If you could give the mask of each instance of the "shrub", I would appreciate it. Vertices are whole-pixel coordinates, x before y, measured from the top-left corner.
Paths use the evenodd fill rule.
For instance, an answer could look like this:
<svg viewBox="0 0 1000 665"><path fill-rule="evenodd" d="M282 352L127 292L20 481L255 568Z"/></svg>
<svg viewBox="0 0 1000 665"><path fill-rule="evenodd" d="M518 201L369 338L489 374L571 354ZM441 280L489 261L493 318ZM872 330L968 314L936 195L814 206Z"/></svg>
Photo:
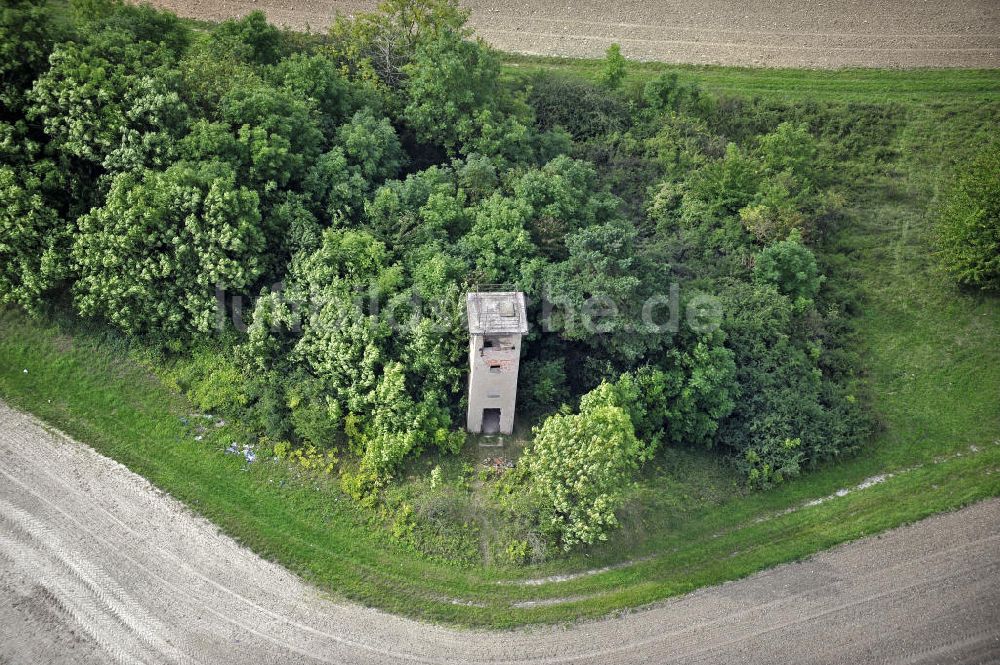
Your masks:
<svg viewBox="0 0 1000 665"><path fill-rule="evenodd" d="M45 0L6 0L0 8L0 119L7 119L7 114L20 115L23 109L25 93L30 89L34 79L47 68L49 55L56 39L59 35Z"/></svg>
<svg viewBox="0 0 1000 665"><path fill-rule="evenodd" d="M637 434L651 455L661 443L696 445L711 445L720 421L731 413L734 407L736 369L732 352L721 345L719 334L716 339L699 340L686 349L675 348L663 354L658 366L645 366L632 373L623 373L615 383L603 383L582 397L580 405L581 412L603 405L618 407L628 413Z"/></svg>
<svg viewBox="0 0 1000 665"><path fill-rule="evenodd" d="M810 134L806 125L783 122L772 132L760 137L758 142L760 158L765 169L772 173L790 172L801 184L803 188L810 187L816 180L816 169L818 148L816 139Z"/></svg>
<svg viewBox="0 0 1000 665"><path fill-rule="evenodd" d="M798 203L789 188L788 177L781 176L765 179L752 203L739 211L740 222L760 245L766 245L787 238L790 233L808 231L806 217L800 209Z"/></svg>
<svg viewBox="0 0 1000 665"><path fill-rule="evenodd" d="M764 474L763 464L772 472L784 468L783 459L807 466L843 455L855 449L864 441L868 431L868 423L856 400L822 373L818 365L819 348L808 336L803 317L808 314L795 306L770 283L730 284L723 293L725 317L726 344L734 353L738 394L733 411L720 424L716 440L733 454L738 467L749 473L750 468L758 468L758 474ZM787 440L799 440L795 447L785 446ZM791 462L781 476L787 477Z"/></svg>
<svg viewBox="0 0 1000 665"><path fill-rule="evenodd" d="M754 270L755 280L776 285L780 292L790 298L801 307L815 297L824 279L820 274L815 257L810 249L801 243L801 235L795 230L787 239L764 249L757 258Z"/></svg>
<svg viewBox="0 0 1000 665"><path fill-rule="evenodd" d="M668 111L678 112L684 109L696 108L703 103L704 98L697 84L679 84L677 72L665 72L645 84L643 91L643 99L648 107L655 112L662 113Z"/></svg>
<svg viewBox="0 0 1000 665"><path fill-rule="evenodd" d="M34 312L40 307L42 296L68 275L69 263L70 228L46 202L38 179L30 176L24 181L12 168L0 167L0 304L14 303Z"/></svg>
<svg viewBox="0 0 1000 665"><path fill-rule="evenodd" d="M349 496L356 501L363 507L371 508L377 503L379 491L383 488L385 483L373 471L362 469L354 471L346 471L342 473L340 481L341 489Z"/></svg>
<svg viewBox="0 0 1000 665"><path fill-rule="evenodd" d="M341 432L342 416L340 405L328 395L324 393L321 381L307 376L297 376L288 389L287 396L291 425L300 442L312 445L320 449L328 449L334 446Z"/></svg>
<svg viewBox="0 0 1000 665"><path fill-rule="evenodd" d="M583 80L550 73L539 73L532 78L528 96L529 103L535 110L537 126L543 130L551 130L560 127L568 131L573 138L580 140L590 139L622 130L627 126L628 110L621 100L608 94L598 86Z"/></svg>
<svg viewBox="0 0 1000 665"><path fill-rule="evenodd" d="M547 519L558 535L564 549L568 550L579 544L590 544L607 539L607 531L618 524L614 511L620 504L622 490L643 457L643 447L636 438L632 424L627 413L619 407L601 405L584 411L577 415L551 415L535 432L535 439L524 460L532 475L535 489L545 497L550 513Z"/></svg>
<svg viewBox="0 0 1000 665"><path fill-rule="evenodd" d="M607 49L605 57L604 68L601 77L601 83L606 87L612 90L619 88L626 75L626 60L621 54L621 50L619 44L613 44Z"/></svg>
<svg viewBox="0 0 1000 665"><path fill-rule="evenodd" d="M531 551L531 545L525 540L515 540L506 544L505 553L506 557L509 562L516 565L521 565L528 561Z"/></svg>
<svg viewBox="0 0 1000 665"><path fill-rule="evenodd" d="M986 290L1000 291L1000 143L993 143L960 169L945 191L938 207L938 243L943 266L959 283Z"/></svg>
<svg viewBox="0 0 1000 665"><path fill-rule="evenodd" d="M221 410L227 413L239 413L240 409L248 404L249 398L246 380L237 365L229 358L224 350L201 347L193 350L189 361L180 360L173 374L173 379L201 411L214 412Z"/></svg>
<svg viewBox="0 0 1000 665"><path fill-rule="evenodd" d="M96 35L91 43L64 42L55 48L49 59L50 68L38 78L28 94L28 117L41 123L53 146L66 155L98 165L132 133L153 133L163 137L157 147L166 152L187 124L187 110L176 91L176 78L161 68L170 57L157 45L146 42L136 45L126 33L108 32Z"/></svg>
<svg viewBox="0 0 1000 665"><path fill-rule="evenodd" d="M758 489L765 489L798 475L803 457L800 439L785 438L784 441L770 440L763 446L748 449L742 454L735 458L736 466L745 477L749 486Z"/></svg>

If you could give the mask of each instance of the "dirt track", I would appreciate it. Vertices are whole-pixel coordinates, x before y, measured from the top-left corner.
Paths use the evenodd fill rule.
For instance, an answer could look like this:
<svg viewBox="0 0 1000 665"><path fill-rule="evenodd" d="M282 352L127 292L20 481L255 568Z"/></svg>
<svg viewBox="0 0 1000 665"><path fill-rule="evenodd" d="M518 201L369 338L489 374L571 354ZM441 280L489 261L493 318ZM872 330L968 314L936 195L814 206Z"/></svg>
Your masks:
<svg viewBox="0 0 1000 665"><path fill-rule="evenodd" d="M618 0L565 0L559 3L524 0L461 0L471 11L470 23L482 37L503 50L533 54L599 57L611 42L620 42L625 56L635 59L683 63L752 66L825 68L852 67L1000 67L1000 4L994 0L825 0L819 3L766 0ZM372 11L378 3L372 0L152 0L153 4L171 9L185 16L216 20L260 9L274 22L299 29L324 30L336 12Z"/></svg>
<svg viewBox="0 0 1000 665"><path fill-rule="evenodd" d="M418 623L354 605L329 601L288 572L253 555L125 468L82 445L54 433L0 402L0 664L122 662L175 663L487 663L740 663L997 662L1000 649L1000 499L826 552L802 563L781 566L748 579L707 589L624 617L559 628L471 634Z"/></svg>

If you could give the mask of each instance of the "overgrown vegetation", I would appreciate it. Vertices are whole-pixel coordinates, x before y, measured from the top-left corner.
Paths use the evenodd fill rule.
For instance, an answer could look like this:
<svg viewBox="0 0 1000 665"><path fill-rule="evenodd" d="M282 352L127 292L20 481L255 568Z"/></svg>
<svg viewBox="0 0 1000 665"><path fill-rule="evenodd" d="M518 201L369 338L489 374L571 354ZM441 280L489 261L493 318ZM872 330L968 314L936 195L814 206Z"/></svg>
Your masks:
<svg viewBox="0 0 1000 665"><path fill-rule="evenodd" d="M995 142L986 147L963 167L948 186L940 203L939 220L939 244L944 266L959 283L994 291L1000 290L1000 143Z"/></svg>
<svg viewBox="0 0 1000 665"><path fill-rule="evenodd" d="M129 335L127 344L141 361L201 408L242 423L239 444L285 462L329 500L362 508L362 524L420 558L472 567L567 561L565 550L609 557L606 541L649 546L670 539L684 528L668 519L673 536L639 536L689 491L698 510L787 480L863 449L873 428L852 323L860 308L843 238L861 184L881 175L897 157L897 131L907 120L898 103L786 101L704 90L688 73L652 72L640 81L614 48L594 72L594 80L545 68L501 76L501 58L470 36L462 14L452 3L391 1L381 14L337 20L329 35L309 38L283 33L256 15L196 32L170 14L108 2L77 3L71 26L58 22L37 2L10 2L2 11L2 48L24 56L3 70L0 298L39 314L61 317L68 308ZM483 459L463 434L466 334L459 306L476 283L509 283L534 297L518 395L525 418L504 459ZM686 483L711 468L711 491Z"/></svg>

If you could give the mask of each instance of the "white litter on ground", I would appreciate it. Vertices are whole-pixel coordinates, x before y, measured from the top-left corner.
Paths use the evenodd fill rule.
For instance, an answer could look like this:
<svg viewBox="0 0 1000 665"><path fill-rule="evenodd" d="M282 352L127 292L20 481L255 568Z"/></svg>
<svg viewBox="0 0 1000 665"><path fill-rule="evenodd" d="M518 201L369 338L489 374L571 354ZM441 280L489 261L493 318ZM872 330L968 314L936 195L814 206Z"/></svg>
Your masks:
<svg viewBox="0 0 1000 665"><path fill-rule="evenodd" d="M225 450L226 454L242 455L248 464L252 463L256 460L257 456L255 452L250 446L249 444L244 444L242 448L235 442L229 445Z"/></svg>

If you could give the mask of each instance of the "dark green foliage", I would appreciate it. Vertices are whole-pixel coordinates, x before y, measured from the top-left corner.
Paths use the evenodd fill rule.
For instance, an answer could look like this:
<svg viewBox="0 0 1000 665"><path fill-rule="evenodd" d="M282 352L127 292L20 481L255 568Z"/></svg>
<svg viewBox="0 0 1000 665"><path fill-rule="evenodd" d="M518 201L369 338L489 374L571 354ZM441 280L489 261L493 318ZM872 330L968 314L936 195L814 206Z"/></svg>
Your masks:
<svg viewBox="0 0 1000 665"><path fill-rule="evenodd" d="M149 4L134 5L118 3L112 11L94 22L88 29L95 32L104 30L125 33L137 42L148 42L161 45L174 57L179 57L191 42L191 32L176 15L166 11L157 10Z"/></svg>
<svg viewBox="0 0 1000 665"><path fill-rule="evenodd" d="M38 310L43 300L43 296L69 274L68 250L71 236L69 227L47 203L40 180L33 174L22 170L26 177L21 176L12 168L0 166L0 304L17 304L30 311Z"/></svg>
<svg viewBox="0 0 1000 665"><path fill-rule="evenodd" d="M262 83L234 86L220 101L217 113L219 120L227 124L236 141L241 159L241 174L256 187L283 187L300 179L306 167L319 156L324 140L311 106L290 90L274 88ZM210 153L201 158L212 158Z"/></svg>
<svg viewBox="0 0 1000 665"><path fill-rule="evenodd" d="M615 220L582 228L566 235L567 259L553 266L548 275L552 299L572 313L579 313L580 319L568 323L560 333L565 339L586 341L594 346L621 353L633 360L637 357L637 350L631 347L633 340L622 334L636 318L635 303L643 301L641 257L635 257L636 231L626 220ZM594 307L587 307L587 301L595 297ZM613 333L620 333L608 336L603 333Z"/></svg>
<svg viewBox="0 0 1000 665"><path fill-rule="evenodd" d="M782 294L788 297L800 307L805 307L817 294L824 277L819 273L815 257L811 251L801 243L801 236L794 231L789 238L768 247L760 253L756 260L754 275L756 280L776 285Z"/></svg>
<svg viewBox="0 0 1000 665"><path fill-rule="evenodd" d="M469 198L471 202L478 202L490 194L496 189L499 182L496 168L488 158L477 154L469 154L464 161L455 161L457 184Z"/></svg>
<svg viewBox="0 0 1000 665"><path fill-rule="evenodd" d="M320 156L307 172L301 187L312 202L314 211L319 218L329 223L340 223L354 216L362 203L362 198L366 188L366 183L358 171L349 164L343 148L337 146Z"/></svg>
<svg viewBox="0 0 1000 665"><path fill-rule="evenodd" d="M1000 291L1000 143L994 143L984 149L972 160L958 170L952 182L948 184L938 207L938 241L943 266L959 283L987 290Z"/></svg>
<svg viewBox="0 0 1000 665"><path fill-rule="evenodd" d="M570 78L556 74L540 73L531 79L528 100L535 111L537 124L541 130L550 130L559 127L569 132L574 139L585 140L623 130L627 126L629 117L625 103L596 86L580 79Z"/></svg>
<svg viewBox="0 0 1000 665"><path fill-rule="evenodd" d="M403 165L405 157L394 129L387 118L376 118L368 108L357 112L351 119L337 130L336 138L351 166L355 168L365 182L374 185L395 176Z"/></svg>
<svg viewBox="0 0 1000 665"><path fill-rule="evenodd" d="M245 61L260 65L273 65L289 54L286 39L280 30L268 23L265 14L261 11L254 11L239 19L230 19L221 23L211 34L215 52L228 52Z"/></svg>
<svg viewBox="0 0 1000 665"><path fill-rule="evenodd" d="M356 103L356 94L352 87L342 76L335 62L329 58L322 55L307 55L300 53L293 53L290 57L280 60L269 72L269 78L275 85L282 86L296 94L299 98L311 102L320 114L319 123L327 138L332 138L337 127L347 119L350 110Z"/></svg>
<svg viewBox="0 0 1000 665"><path fill-rule="evenodd" d="M460 141L477 133L473 119L477 113L494 105L498 90L499 61L484 43L465 40L460 32L444 30L433 40L418 46L411 61L402 68L406 76L404 118L420 140L427 143L440 145L452 151Z"/></svg>
<svg viewBox="0 0 1000 665"><path fill-rule="evenodd" d="M59 34L44 0L8 0L0 8L0 121L14 120L23 115L26 94L33 82L47 67L47 59Z"/></svg>
<svg viewBox="0 0 1000 665"><path fill-rule="evenodd" d="M287 398L294 431L299 440L319 445L324 441L344 438L361 460L362 468L384 477L396 470L403 460L429 446L452 452L465 436L451 430L451 418L447 406L458 386L458 372L453 368L463 346L451 342L450 331L438 332L437 326L419 325L400 334L394 341L392 320L373 311L371 301L358 302L353 290L361 285L376 302L395 299L406 302L402 270L389 262L385 246L366 231L327 230L318 249L294 256L287 293L263 294L257 301L247 341L241 352L252 366L265 369L296 367L304 387L288 386ZM410 374L392 357L394 343L406 348ZM423 389L408 390L408 380ZM301 315L307 306L310 316ZM301 328L300 338L292 333Z"/></svg>
<svg viewBox="0 0 1000 665"><path fill-rule="evenodd" d="M442 240L467 227L468 221L451 176L447 170L435 166L420 172L408 175L405 180L388 182L378 189L365 205L367 223L392 251L402 254L405 247L416 247L435 240ZM445 216L438 214L445 210L452 214Z"/></svg>
<svg viewBox="0 0 1000 665"><path fill-rule="evenodd" d="M534 272L529 266L537 258L537 249L530 236L527 227L532 211L529 205L518 199L512 199L495 193L477 207L473 223L469 232L459 241L459 249L474 268L476 278L480 283L509 284L526 284L526 278Z"/></svg>
<svg viewBox="0 0 1000 665"><path fill-rule="evenodd" d="M607 194L600 192L595 169L590 163L560 155L540 169L526 172L514 183L514 197L530 206L533 212L531 226L532 237L543 253L550 259L565 259L569 253L566 246L568 233L610 220L617 215L620 202Z"/></svg>
<svg viewBox="0 0 1000 665"><path fill-rule="evenodd" d="M570 396L564 358L558 357L545 360L540 359L525 362L519 372L519 401L531 414L541 414L552 410L554 406L566 403Z"/></svg>
<svg viewBox="0 0 1000 665"><path fill-rule="evenodd" d="M220 101L234 87L244 87L260 82L262 78L253 66L241 60L229 51L217 52L208 41L199 40L192 45L178 63L178 68L183 81L182 93L185 100L198 116L213 117ZM302 91L294 86L284 86L295 92L302 96Z"/></svg>
<svg viewBox="0 0 1000 665"><path fill-rule="evenodd" d="M718 441L735 452L737 459L748 464L745 468L751 485L768 486L798 473L801 467L842 455L857 447L866 433L867 424L856 403L856 399L826 377L816 367L816 359L823 351L805 333L802 316L788 298L769 285L732 284L725 292L723 300L726 317L723 326L727 334L727 345L734 353L739 389L735 410L722 424Z"/></svg>
<svg viewBox="0 0 1000 665"><path fill-rule="evenodd" d="M737 392L735 367L732 352L721 344L722 334L702 338L686 350L672 349L659 357L657 366L647 365L632 373L623 373L615 383L604 383L581 398L581 410L600 404L620 407L629 414L637 435L653 453L662 444L712 446L720 422L733 411Z"/></svg>

